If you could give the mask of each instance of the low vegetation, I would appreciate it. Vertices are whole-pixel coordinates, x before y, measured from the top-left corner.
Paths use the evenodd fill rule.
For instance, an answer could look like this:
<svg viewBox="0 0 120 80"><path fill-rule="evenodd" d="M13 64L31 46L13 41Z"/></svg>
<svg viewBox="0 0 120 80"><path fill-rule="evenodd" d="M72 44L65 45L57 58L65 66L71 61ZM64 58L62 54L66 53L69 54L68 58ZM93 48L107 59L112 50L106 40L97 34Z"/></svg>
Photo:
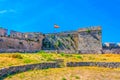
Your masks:
<svg viewBox="0 0 120 80"><path fill-rule="evenodd" d="M62 68L58 68L50 69L51 68L40 70L34 70L21 73L13 75L9 75L5 80L38 80L119 80L120 78L120 68L112 69L114 68L109 68L91 67L60 67ZM63 64L67 62L120 62L120 54L68 54L62 53L58 54L54 53L46 53L43 51L41 51L37 53L8 53L0 54L0 68L5 68L5 67L21 65L30 64L40 63L45 62L49 62L58 61L60 62L64 60L64 62Z"/></svg>
<svg viewBox="0 0 120 80"><path fill-rule="evenodd" d="M114 69L109 68L93 67L70 67L72 68L68 67L69 68L64 67L66 68L59 68L51 69L37 70L29 71L25 72L10 76L9 76L4 80L120 80L120 68Z"/></svg>
<svg viewBox="0 0 120 80"><path fill-rule="evenodd" d="M81 62L79 61L84 62L120 62L120 54L66 54L62 53L58 54L54 53L46 53L43 51L41 51L37 53L10 53L0 54L0 68L11 66L22 65L29 64L38 63L45 62L49 62L54 61L58 59L63 59L65 63L68 62L72 62L70 61L75 62L79 62L77 61Z"/></svg>

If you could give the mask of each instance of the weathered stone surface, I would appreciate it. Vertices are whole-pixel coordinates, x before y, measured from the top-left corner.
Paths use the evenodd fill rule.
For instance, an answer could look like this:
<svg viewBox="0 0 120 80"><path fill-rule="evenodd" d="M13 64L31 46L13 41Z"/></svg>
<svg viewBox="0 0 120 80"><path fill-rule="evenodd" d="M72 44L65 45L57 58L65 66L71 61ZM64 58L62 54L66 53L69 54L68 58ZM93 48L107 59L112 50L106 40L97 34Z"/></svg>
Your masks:
<svg viewBox="0 0 120 80"><path fill-rule="evenodd" d="M80 29L78 35L79 36L78 40L79 38L78 49L80 51L98 51L102 50L101 36L101 28L99 27L95 28L92 29L92 28L85 29L81 31Z"/></svg>
<svg viewBox="0 0 120 80"><path fill-rule="evenodd" d="M76 37L75 34L69 33L61 33L57 34L46 34L44 39L43 40L43 48L41 49L46 50L71 50L72 51L77 50L77 41L74 41L74 37Z"/></svg>
<svg viewBox="0 0 120 80"><path fill-rule="evenodd" d="M71 67L84 66L94 66L103 67L112 68L116 68L120 67L120 62L68 62L67 65L67 67Z"/></svg>
<svg viewBox="0 0 120 80"><path fill-rule="evenodd" d="M23 33L15 31L11 31L10 36L11 37L0 37L0 49L4 49L4 50L0 50L0 52L2 52L6 49L6 51L15 52L15 51L24 52L27 50L33 52L33 50L41 50L41 46L42 48L42 50L48 50L52 51L50 50L56 51L56 50L60 52L71 53L102 53L101 50L102 50L101 35L101 27L97 26L99 27L93 27L80 29L76 31L71 31L56 33L47 34L43 34L38 32L35 32ZM6 30L1 29L1 34L4 35L6 34ZM21 50L18 50L19 49Z"/></svg>
<svg viewBox="0 0 120 80"><path fill-rule="evenodd" d="M24 36L26 40L29 40L37 42L41 42L44 37L42 33L38 32L27 32L29 33L24 33Z"/></svg>
<svg viewBox="0 0 120 80"><path fill-rule="evenodd" d="M99 27L95 27L97 28L91 27L93 28L86 28L78 30L79 31L64 32L53 34L45 34L45 38L43 40L43 44L42 49L45 50L57 50L61 51L62 50L67 52L71 52L72 54L72 52L87 53L101 53L102 48L101 37L101 28Z"/></svg>
<svg viewBox="0 0 120 80"><path fill-rule="evenodd" d="M97 54L95 53L99 54L97 53L101 54L102 52L102 50L79 50L78 53L85 54Z"/></svg>
<svg viewBox="0 0 120 80"><path fill-rule="evenodd" d="M0 37L0 49L5 49L3 50L7 49L5 50L10 49L22 49L35 50L40 50L42 45L38 42L30 41L22 40L16 39L5 37Z"/></svg>
<svg viewBox="0 0 120 80"><path fill-rule="evenodd" d="M24 39L24 34L23 33L11 30L10 33L10 37L13 38L20 39Z"/></svg>
<svg viewBox="0 0 120 80"><path fill-rule="evenodd" d="M39 51L40 50L36 50L24 49L0 49L0 53L9 53L7 52L12 53L19 53L17 52L24 53L35 53Z"/></svg>
<svg viewBox="0 0 120 80"><path fill-rule="evenodd" d="M63 60L56 60L56 62L42 63L34 64L24 65L18 66L14 66L6 68L4 68L0 69L0 79L3 77L7 77L5 76L9 75L20 72L24 72L28 70L39 69L54 68L62 67L60 66L63 64ZM86 66L96 66L100 67L115 68L119 68L120 66L120 62L68 62L67 64L66 62L66 67L71 67ZM63 67L65 67L64 65Z"/></svg>
<svg viewBox="0 0 120 80"><path fill-rule="evenodd" d="M109 53L120 54L120 48L114 48L110 49L103 49L102 51L105 55L105 53Z"/></svg>
<svg viewBox="0 0 120 80"><path fill-rule="evenodd" d="M101 26L91 26L87 28L82 28L78 29L78 32L84 32L89 30L93 31L97 31L95 30L100 31L101 30Z"/></svg>
<svg viewBox="0 0 120 80"><path fill-rule="evenodd" d="M9 30L2 28L0 28L0 36L2 37L3 36L7 36L7 31Z"/></svg>

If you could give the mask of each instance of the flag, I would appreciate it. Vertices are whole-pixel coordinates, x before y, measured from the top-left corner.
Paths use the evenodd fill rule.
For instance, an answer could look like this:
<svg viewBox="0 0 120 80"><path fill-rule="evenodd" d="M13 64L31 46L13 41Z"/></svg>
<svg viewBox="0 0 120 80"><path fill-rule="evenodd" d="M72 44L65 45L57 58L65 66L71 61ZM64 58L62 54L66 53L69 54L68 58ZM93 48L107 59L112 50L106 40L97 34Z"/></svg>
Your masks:
<svg viewBox="0 0 120 80"><path fill-rule="evenodd" d="M54 28L58 28L60 27L56 24L54 24Z"/></svg>

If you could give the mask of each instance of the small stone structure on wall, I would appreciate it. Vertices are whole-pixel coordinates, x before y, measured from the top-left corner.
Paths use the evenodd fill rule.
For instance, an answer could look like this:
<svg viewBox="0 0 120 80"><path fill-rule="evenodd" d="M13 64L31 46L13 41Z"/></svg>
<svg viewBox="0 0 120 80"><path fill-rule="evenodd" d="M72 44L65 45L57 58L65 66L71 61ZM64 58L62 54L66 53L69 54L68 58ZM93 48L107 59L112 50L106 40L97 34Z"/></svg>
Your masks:
<svg viewBox="0 0 120 80"><path fill-rule="evenodd" d="M10 36L11 38L15 38L18 39L16 38L20 39L24 39L24 34L23 33L11 30L10 32Z"/></svg>
<svg viewBox="0 0 120 80"><path fill-rule="evenodd" d="M0 36L3 37L7 36L7 31L9 30L2 28L0 28Z"/></svg>
<svg viewBox="0 0 120 80"><path fill-rule="evenodd" d="M24 38L27 40L35 41L36 42L41 42L43 38L44 38L42 33L38 32L30 32L28 33L24 33Z"/></svg>

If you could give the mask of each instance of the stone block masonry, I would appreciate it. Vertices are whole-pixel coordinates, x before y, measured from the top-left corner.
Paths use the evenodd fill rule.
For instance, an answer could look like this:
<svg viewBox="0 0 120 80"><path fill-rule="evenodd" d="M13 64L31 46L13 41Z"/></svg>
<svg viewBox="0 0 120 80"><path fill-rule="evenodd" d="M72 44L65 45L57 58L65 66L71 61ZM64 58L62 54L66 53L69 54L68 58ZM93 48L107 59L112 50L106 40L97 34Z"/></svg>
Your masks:
<svg viewBox="0 0 120 80"><path fill-rule="evenodd" d="M44 39L43 34L39 33L31 33L33 34L32 38L27 37L25 37L29 35L26 33L19 32L11 30L10 33L10 35L7 34L7 29L1 28L0 29L0 52L4 53L5 52L35 52L41 50L42 43L43 37Z"/></svg>
<svg viewBox="0 0 120 80"><path fill-rule="evenodd" d="M82 53L89 53L93 52L94 53L95 52L100 53L102 49L102 45L101 34L101 27L89 27L91 28L87 28L79 29L78 32L78 51L80 51Z"/></svg>
<svg viewBox="0 0 120 80"><path fill-rule="evenodd" d="M83 28L76 31L62 32L54 34L45 34L45 38L43 40L43 44L42 49L45 50L57 50L62 51L60 50L67 51L82 53L101 53L102 48L101 35L101 27L97 26L98 27Z"/></svg>
<svg viewBox="0 0 120 80"><path fill-rule="evenodd" d="M7 31L9 30L2 28L0 28L0 36L2 37L3 36L7 36Z"/></svg>
<svg viewBox="0 0 120 80"><path fill-rule="evenodd" d="M113 68L119 68L120 66L120 62L68 62L67 65L67 67L71 67L84 66L96 66L100 67Z"/></svg>
<svg viewBox="0 0 120 80"><path fill-rule="evenodd" d="M40 50L41 48L41 44L39 42L29 41L17 39L10 38L4 37L0 37L0 49L6 50L7 52L8 49L12 49L10 50L14 49L19 50L17 49L23 50L21 49L25 50L23 49L30 50Z"/></svg>
<svg viewBox="0 0 120 80"><path fill-rule="evenodd" d="M55 68L59 67L58 63L52 62L48 62L50 63L46 63L32 64L19 66L14 66L6 68L0 69L0 79L3 77L5 77L9 75L21 72L24 72L29 70L38 69L44 69L51 68Z"/></svg>
<svg viewBox="0 0 120 80"><path fill-rule="evenodd" d="M10 36L11 38L15 38L18 39L16 38L20 39L24 39L24 34L23 33L11 30L10 32Z"/></svg>
<svg viewBox="0 0 120 80"><path fill-rule="evenodd" d="M64 62L61 63L61 60L58 61L54 62L45 63L31 64L18 66L14 66L6 68L4 68L0 69L0 79L2 79L8 76L9 75L11 75L17 73L28 71L28 70L41 69L56 68L60 68L62 63ZM79 67L84 66L96 66L100 67L115 68L119 68L120 66L120 62L69 62L65 64L67 65L63 67L76 67L81 66Z"/></svg>

